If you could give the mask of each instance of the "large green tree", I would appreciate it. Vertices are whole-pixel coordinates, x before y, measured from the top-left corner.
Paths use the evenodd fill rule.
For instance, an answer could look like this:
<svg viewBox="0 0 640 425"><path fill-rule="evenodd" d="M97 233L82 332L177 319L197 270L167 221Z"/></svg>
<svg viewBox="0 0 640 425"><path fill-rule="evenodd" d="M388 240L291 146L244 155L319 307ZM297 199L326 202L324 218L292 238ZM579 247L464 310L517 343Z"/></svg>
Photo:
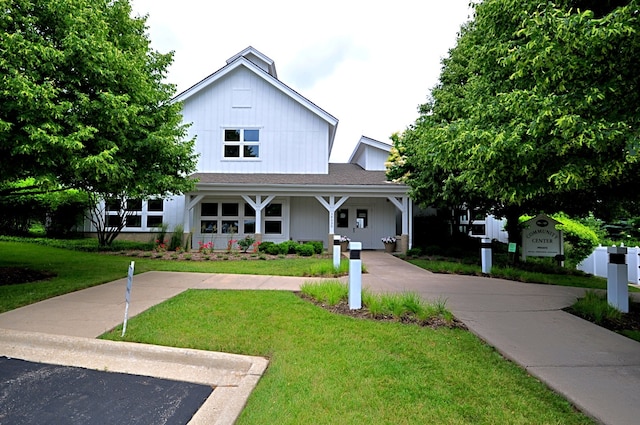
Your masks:
<svg viewBox="0 0 640 425"><path fill-rule="evenodd" d="M457 43L443 63L439 84L432 91L429 101L420 107L420 115L414 124L396 138L388 173L391 178L403 180L411 186L414 199L421 203L449 207L464 203L507 218L511 226L516 226L518 215L525 211L584 213L591 211L605 215L626 202L636 203L640 194L636 187L640 174L638 133L640 121L640 35L640 7L638 1L571 1L541 2L530 0L486 0L475 5L474 19L462 27ZM514 238L518 231L510 226L510 237Z"/></svg>
<svg viewBox="0 0 640 425"><path fill-rule="evenodd" d="M194 187L187 176L194 171L197 159L193 152L193 140L185 140L186 130L180 114L181 106L171 101L176 87L163 81L173 54L161 54L151 48L146 31L145 18L132 17L129 0L0 0L0 189L4 186L5 196L15 187L5 183L27 178L35 179L34 190L57 188L77 188L92 193L98 202L107 198L146 198L180 193ZM101 243L110 243L108 239L100 238Z"/></svg>

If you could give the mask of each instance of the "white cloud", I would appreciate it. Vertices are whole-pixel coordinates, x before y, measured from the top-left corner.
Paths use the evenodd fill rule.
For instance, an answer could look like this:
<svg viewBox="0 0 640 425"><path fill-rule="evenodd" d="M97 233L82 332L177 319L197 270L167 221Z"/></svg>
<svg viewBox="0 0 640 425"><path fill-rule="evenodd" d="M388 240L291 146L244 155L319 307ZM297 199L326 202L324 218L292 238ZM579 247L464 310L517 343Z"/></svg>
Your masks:
<svg viewBox="0 0 640 425"><path fill-rule="evenodd" d="M175 51L174 63L169 70L168 81L177 85L179 93L223 66L228 58L250 45L276 61L279 79L340 120L331 161L346 161L362 134L386 142L393 132L402 131L418 117L417 107L426 100L429 91L437 82L440 71L440 61L454 45L460 26L470 17L469 0L397 0L385 3L357 0L326 0L317 4L290 0L241 0L233 2L211 2L203 0L182 0L178 2L151 0L132 0L134 14L149 15L147 23L153 47L162 52Z"/></svg>

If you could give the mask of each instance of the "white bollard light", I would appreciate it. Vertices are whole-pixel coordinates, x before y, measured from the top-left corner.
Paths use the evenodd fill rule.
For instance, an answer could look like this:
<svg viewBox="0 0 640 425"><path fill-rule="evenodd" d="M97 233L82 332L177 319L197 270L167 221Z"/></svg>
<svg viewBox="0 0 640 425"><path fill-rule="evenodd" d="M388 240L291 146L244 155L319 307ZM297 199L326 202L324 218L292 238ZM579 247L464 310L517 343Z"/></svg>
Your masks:
<svg viewBox="0 0 640 425"><path fill-rule="evenodd" d="M492 266L492 248L491 239L487 238L483 238L481 241L481 251L482 273L485 274L490 274Z"/></svg>
<svg viewBox="0 0 640 425"><path fill-rule="evenodd" d="M351 310L362 309L362 281L361 250L362 246L361 242L350 242L349 249L350 247L349 274L349 289L348 293L349 303L349 307Z"/></svg>
<svg viewBox="0 0 640 425"><path fill-rule="evenodd" d="M340 265L341 249L340 239L340 235L334 235L333 246L333 265L334 269L339 269Z"/></svg>
<svg viewBox="0 0 640 425"><path fill-rule="evenodd" d="M608 247L607 251L609 255L609 260L607 274L607 299L609 304L624 313L629 313L629 307L628 274L628 268L626 262L627 247Z"/></svg>

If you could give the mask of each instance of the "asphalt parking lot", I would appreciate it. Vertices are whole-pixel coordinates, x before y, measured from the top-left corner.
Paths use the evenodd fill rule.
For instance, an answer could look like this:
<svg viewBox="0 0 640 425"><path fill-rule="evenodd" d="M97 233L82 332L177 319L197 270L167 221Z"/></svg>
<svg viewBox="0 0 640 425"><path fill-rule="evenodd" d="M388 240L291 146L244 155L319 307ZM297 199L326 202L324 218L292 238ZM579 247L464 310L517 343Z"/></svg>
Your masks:
<svg viewBox="0 0 640 425"><path fill-rule="evenodd" d="M52 365L4 357L0 357L0 424L40 424L150 424L185 425L215 389L210 386L143 376L66 366Z"/></svg>

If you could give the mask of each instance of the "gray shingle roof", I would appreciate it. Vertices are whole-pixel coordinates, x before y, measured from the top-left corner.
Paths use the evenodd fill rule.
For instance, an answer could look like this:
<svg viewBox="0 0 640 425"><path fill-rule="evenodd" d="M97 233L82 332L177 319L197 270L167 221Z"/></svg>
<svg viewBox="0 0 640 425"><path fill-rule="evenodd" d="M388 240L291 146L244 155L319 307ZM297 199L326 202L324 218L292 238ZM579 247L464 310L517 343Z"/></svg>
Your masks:
<svg viewBox="0 0 640 425"><path fill-rule="evenodd" d="M330 185L347 186L352 185L356 186L367 185L386 185L402 186L404 185L387 181L385 171L366 171L356 164L342 164L329 164L329 174L270 174L266 173L250 174L218 173L196 173L191 176L197 178L201 184L244 184L259 185L263 184L270 185L278 184L289 185Z"/></svg>

